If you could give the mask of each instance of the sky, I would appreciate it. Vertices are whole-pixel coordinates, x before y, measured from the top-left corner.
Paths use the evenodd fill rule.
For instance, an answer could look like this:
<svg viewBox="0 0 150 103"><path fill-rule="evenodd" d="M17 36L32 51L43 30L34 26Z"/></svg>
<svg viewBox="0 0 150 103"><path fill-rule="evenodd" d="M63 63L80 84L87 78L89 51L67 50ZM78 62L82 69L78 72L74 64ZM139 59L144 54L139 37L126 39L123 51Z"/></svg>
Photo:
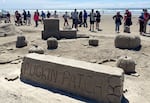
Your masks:
<svg viewBox="0 0 150 103"><path fill-rule="evenodd" d="M149 8L150 6L150 0L0 0L0 9L53 9L57 8L62 9L66 9L83 8Z"/></svg>

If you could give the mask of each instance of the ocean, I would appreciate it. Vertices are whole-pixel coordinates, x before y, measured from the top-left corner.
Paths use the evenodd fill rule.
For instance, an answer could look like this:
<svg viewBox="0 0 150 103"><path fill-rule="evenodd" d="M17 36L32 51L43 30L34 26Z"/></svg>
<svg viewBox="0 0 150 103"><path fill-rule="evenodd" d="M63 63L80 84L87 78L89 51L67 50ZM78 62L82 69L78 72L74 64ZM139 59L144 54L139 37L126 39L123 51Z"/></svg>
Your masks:
<svg viewBox="0 0 150 103"><path fill-rule="evenodd" d="M98 11L96 10L100 11L101 15L115 15L117 11L118 12L119 12L123 15L126 9L127 8L94 8L95 11ZM57 9L38 9L39 12L44 11L46 14L48 10L51 14L53 14L55 10L56 10L59 15L63 15L67 10L68 14L69 14L75 10L73 9L59 9L55 8ZM132 15L140 15L142 13L142 9L144 8L128 8L132 13ZM9 10L5 10L10 12L10 14L14 14L16 10L18 10L21 14L23 11L23 9L7 9ZM25 9L26 11L30 11L32 15L36 10L37 9L35 9ZM86 8L88 9L84 9L89 13L91 10L91 8ZM83 9L77 9L78 12L85 10ZM147 8L148 12L150 12L150 8Z"/></svg>

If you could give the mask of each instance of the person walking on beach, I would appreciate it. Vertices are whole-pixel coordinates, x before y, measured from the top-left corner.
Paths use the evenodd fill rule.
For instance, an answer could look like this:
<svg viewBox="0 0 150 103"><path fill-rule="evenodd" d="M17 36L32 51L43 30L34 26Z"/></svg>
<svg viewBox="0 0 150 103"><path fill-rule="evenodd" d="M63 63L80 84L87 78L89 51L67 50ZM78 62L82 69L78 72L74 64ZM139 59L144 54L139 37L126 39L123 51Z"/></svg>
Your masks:
<svg viewBox="0 0 150 103"><path fill-rule="evenodd" d="M96 11L96 28L99 32L100 31L99 24L100 24L101 16L100 12L98 11Z"/></svg>
<svg viewBox="0 0 150 103"><path fill-rule="evenodd" d="M121 12L117 12L117 14L113 16L113 18L115 21L116 27L115 25L115 30L117 33L121 32L118 30L120 30L120 26L122 23L121 22L123 18L122 14L121 16L120 13Z"/></svg>
<svg viewBox="0 0 150 103"><path fill-rule="evenodd" d="M30 25L31 25L31 14L29 10L27 13L27 24Z"/></svg>
<svg viewBox="0 0 150 103"><path fill-rule="evenodd" d="M35 11L34 15L35 27L38 27L39 16L37 11L36 13Z"/></svg>
<svg viewBox="0 0 150 103"><path fill-rule="evenodd" d="M143 13L144 19L144 33L146 33L147 24L150 17L150 15L147 10L148 9L143 9L144 15Z"/></svg>
<svg viewBox="0 0 150 103"><path fill-rule="evenodd" d="M64 27L65 27L67 23L67 27L68 25L69 27L68 18L69 17L66 11L64 15L63 14L64 22Z"/></svg>
<svg viewBox="0 0 150 103"><path fill-rule="evenodd" d="M27 22L27 14L25 10L24 9L22 14L23 16L23 22L26 26Z"/></svg>
<svg viewBox="0 0 150 103"><path fill-rule="evenodd" d="M84 19L84 24L83 22L84 27L88 28L86 27L88 27L87 23L87 19L88 15L85 9L84 11L83 17Z"/></svg>
<svg viewBox="0 0 150 103"><path fill-rule="evenodd" d="M42 18L41 22L43 23L43 22L46 17L46 15L43 10L41 13L41 18Z"/></svg>
<svg viewBox="0 0 150 103"><path fill-rule="evenodd" d="M125 12L124 19L124 32L130 33L130 27L132 24L132 16L131 12L127 9Z"/></svg>
<svg viewBox="0 0 150 103"><path fill-rule="evenodd" d="M94 9L92 9L89 15L90 19L90 30L88 30L94 32L94 25L96 14L94 13Z"/></svg>
<svg viewBox="0 0 150 103"><path fill-rule="evenodd" d="M48 10L47 14L47 18L50 18L51 14Z"/></svg>
<svg viewBox="0 0 150 103"><path fill-rule="evenodd" d="M83 16L82 11L80 11L79 16L79 25L80 23L79 27L81 27L83 23Z"/></svg>
<svg viewBox="0 0 150 103"><path fill-rule="evenodd" d="M140 35L143 35L144 31L144 13L140 13L142 14L139 16L139 24L140 30L139 28Z"/></svg>
<svg viewBox="0 0 150 103"><path fill-rule="evenodd" d="M73 13L72 11L72 21L73 19L72 28L74 28L74 26L77 30L78 32L78 13L76 8Z"/></svg>

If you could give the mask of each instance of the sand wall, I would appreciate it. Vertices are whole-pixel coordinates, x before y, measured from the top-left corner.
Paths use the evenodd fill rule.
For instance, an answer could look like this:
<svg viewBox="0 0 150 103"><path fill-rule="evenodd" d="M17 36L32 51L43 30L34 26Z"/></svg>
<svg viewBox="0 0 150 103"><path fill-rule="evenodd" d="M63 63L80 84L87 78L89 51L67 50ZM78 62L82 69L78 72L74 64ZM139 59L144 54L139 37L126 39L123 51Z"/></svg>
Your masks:
<svg viewBox="0 0 150 103"><path fill-rule="evenodd" d="M122 97L123 89L123 72L124 71L119 68L89 63L87 62L69 59L64 58L45 55L33 54L32 53L25 56L22 64L21 71L21 79L23 79L36 82L37 83L57 89L72 93L78 95L85 97L86 97L97 100L98 102L107 103L120 103Z"/></svg>

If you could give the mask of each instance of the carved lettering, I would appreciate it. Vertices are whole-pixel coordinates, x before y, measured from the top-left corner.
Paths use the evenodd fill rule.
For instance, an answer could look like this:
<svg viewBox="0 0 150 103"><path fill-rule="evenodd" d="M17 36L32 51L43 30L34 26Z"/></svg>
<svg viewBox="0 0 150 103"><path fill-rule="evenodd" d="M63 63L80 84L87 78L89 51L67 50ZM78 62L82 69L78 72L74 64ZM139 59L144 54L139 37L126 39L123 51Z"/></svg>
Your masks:
<svg viewBox="0 0 150 103"><path fill-rule="evenodd" d="M92 76L88 76L90 75L86 76L85 89L85 91L89 94L93 95L94 94L93 81L92 83L93 79Z"/></svg>
<svg viewBox="0 0 150 103"><path fill-rule="evenodd" d="M60 84L65 85L69 85L70 79L70 72L69 71L65 71L63 74L62 83Z"/></svg>

